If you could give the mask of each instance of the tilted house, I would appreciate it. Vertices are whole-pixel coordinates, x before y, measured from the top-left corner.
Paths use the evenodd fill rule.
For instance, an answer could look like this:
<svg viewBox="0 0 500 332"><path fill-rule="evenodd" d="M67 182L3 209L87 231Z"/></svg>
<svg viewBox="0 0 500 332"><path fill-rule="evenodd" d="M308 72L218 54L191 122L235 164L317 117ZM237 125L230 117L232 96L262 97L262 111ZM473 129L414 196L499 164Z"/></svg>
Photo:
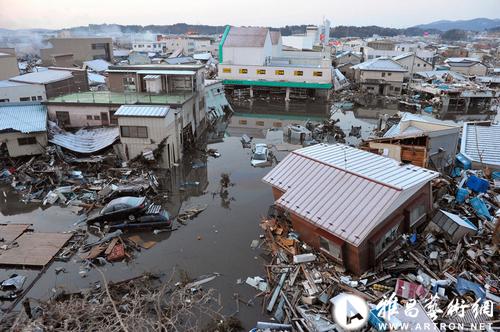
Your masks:
<svg viewBox="0 0 500 332"><path fill-rule="evenodd" d="M271 185L276 205L289 214L293 227L303 241L326 254L352 272L359 274L374 266L396 243L401 234L406 233L423 223L432 207L431 188L430 180L438 177L439 173L412 165L404 165L394 160L340 144L319 144L292 152L270 172L262 180Z"/></svg>

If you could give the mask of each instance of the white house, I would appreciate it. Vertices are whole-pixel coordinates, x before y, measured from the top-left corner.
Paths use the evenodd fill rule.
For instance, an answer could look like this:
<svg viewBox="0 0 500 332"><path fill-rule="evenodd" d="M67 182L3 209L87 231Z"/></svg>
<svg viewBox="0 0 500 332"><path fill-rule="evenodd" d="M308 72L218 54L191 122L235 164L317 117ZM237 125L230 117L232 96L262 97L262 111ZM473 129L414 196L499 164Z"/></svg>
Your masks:
<svg viewBox="0 0 500 332"><path fill-rule="evenodd" d="M433 69L433 67L431 63L419 57L414 53L409 52L392 58L401 65L408 71L404 77L409 77L413 74L417 72L422 72L429 71Z"/></svg>
<svg viewBox="0 0 500 332"><path fill-rule="evenodd" d="M166 167L170 167L180 159L182 154L181 141L180 137L181 129L178 125L177 117L179 116L178 111L167 106L147 105L122 105L115 113L118 123L120 131L120 142L119 147L123 155L127 160L132 159L140 155L146 151L161 148L161 161Z"/></svg>
<svg viewBox="0 0 500 332"><path fill-rule="evenodd" d="M351 67L354 71L354 76L355 80L360 86L362 91L374 94L385 95L400 95L404 78L407 72L405 68L397 62L390 58L376 58Z"/></svg>
<svg viewBox="0 0 500 332"><path fill-rule="evenodd" d="M6 103L0 105L0 146L5 145L10 157L18 157L22 156L42 154L47 143L47 136L46 132L47 124L47 108L39 103Z"/></svg>

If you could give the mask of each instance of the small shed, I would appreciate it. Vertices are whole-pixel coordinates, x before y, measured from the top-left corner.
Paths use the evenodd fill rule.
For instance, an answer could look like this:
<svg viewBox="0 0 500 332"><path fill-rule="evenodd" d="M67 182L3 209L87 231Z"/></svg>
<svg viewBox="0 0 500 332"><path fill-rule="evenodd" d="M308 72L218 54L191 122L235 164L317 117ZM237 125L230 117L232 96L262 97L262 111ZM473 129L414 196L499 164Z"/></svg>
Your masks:
<svg viewBox="0 0 500 332"><path fill-rule="evenodd" d="M47 136L46 132L47 124L47 110L45 106L39 103L28 103L23 102L19 103L5 103L0 106L0 146L5 146L10 157L16 157L42 154L47 143Z"/></svg>
<svg viewBox="0 0 500 332"><path fill-rule="evenodd" d="M449 239L452 243L458 243L465 235L470 234L474 234L478 231L477 227L473 224L467 219L464 219L458 215L442 210L438 210L435 216L433 217L432 222L440 228Z"/></svg>

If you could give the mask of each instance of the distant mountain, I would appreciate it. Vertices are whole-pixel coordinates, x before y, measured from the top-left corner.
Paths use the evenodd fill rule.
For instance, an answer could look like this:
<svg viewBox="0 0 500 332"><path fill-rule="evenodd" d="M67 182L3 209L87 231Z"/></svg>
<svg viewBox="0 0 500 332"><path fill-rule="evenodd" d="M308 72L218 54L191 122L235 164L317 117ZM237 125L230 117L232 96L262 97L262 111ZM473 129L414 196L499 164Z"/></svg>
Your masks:
<svg viewBox="0 0 500 332"><path fill-rule="evenodd" d="M477 19L452 21L446 20L442 20L426 24L417 25L415 28L426 29L433 29L442 31L446 31L454 29L457 29L473 31L481 31L490 29L495 28L500 26L500 19L476 18Z"/></svg>

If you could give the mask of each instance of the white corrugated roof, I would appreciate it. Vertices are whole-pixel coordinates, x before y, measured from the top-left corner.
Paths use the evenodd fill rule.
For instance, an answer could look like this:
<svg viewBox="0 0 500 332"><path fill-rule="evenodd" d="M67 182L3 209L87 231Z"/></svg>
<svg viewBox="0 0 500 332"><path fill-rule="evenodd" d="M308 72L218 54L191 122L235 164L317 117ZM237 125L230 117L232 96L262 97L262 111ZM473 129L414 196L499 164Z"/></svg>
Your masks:
<svg viewBox="0 0 500 332"><path fill-rule="evenodd" d="M168 113L171 107L166 106L134 105L123 105L113 114L116 116L142 117L165 117Z"/></svg>
<svg viewBox="0 0 500 332"><path fill-rule="evenodd" d="M47 70L45 71L34 72L27 74L21 75L10 78L11 81L26 83L35 84L46 84L63 80L73 77L70 71L52 70Z"/></svg>
<svg viewBox="0 0 500 332"><path fill-rule="evenodd" d="M99 151L113 144L119 137L119 127L106 127L104 128L80 129L76 133L62 132L55 133L49 141L50 142L75 152L89 154Z"/></svg>
<svg viewBox="0 0 500 332"><path fill-rule="evenodd" d="M481 160L484 164L493 165L500 168L500 125L482 125L471 122L464 124L461 143L461 153L465 155L469 159L480 164Z"/></svg>
<svg viewBox="0 0 500 332"><path fill-rule="evenodd" d="M98 72L106 71L111 64L108 62L102 59L94 59L96 60L85 61L84 64L85 65L92 70Z"/></svg>
<svg viewBox="0 0 500 332"><path fill-rule="evenodd" d="M434 124L442 126L453 127L459 127L451 121L445 121L434 118L430 116L408 113L410 112L401 112L401 119L399 123L393 126L385 133L383 137L387 138L400 136L401 135L406 135L410 134L411 128L412 126L406 128L401 131L401 124L406 122L407 123L418 122ZM424 130L417 128L413 128L420 132L424 132Z"/></svg>
<svg viewBox="0 0 500 332"><path fill-rule="evenodd" d="M296 214L340 238L357 246L363 242L371 232L392 212L400 206L423 186L439 174L435 172L411 165L401 165L394 160L340 144L331 145L319 144L292 152L270 172L262 180L285 192L276 202L276 204Z"/></svg>
<svg viewBox="0 0 500 332"><path fill-rule="evenodd" d="M364 62L351 67L351 68L356 69L372 71L385 71L404 72L408 71L404 67L397 62L390 58L385 57L381 57L375 59Z"/></svg>
<svg viewBox="0 0 500 332"><path fill-rule="evenodd" d="M0 131L16 131L24 133L41 132L46 131L47 117L47 110L45 106L38 103L11 103L9 104L0 104Z"/></svg>

